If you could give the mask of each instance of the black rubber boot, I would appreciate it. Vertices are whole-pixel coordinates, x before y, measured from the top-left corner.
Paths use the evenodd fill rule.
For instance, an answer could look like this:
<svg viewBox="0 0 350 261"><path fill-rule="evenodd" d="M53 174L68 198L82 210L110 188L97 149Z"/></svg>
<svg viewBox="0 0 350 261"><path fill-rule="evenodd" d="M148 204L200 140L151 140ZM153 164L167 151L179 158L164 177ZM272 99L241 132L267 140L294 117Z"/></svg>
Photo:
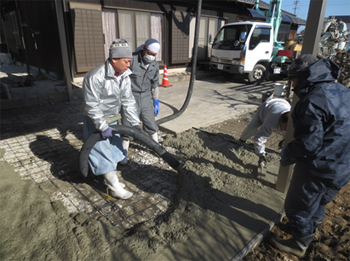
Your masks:
<svg viewBox="0 0 350 261"><path fill-rule="evenodd" d="M299 257L301 257L305 255L306 251L307 248L302 248L298 245L294 239L295 238L291 238L287 240L284 240L276 238L271 238L269 241L272 246L281 251L285 252L290 253Z"/></svg>
<svg viewBox="0 0 350 261"><path fill-rule="evenodd" d="M300 257L304 256L308 247L312 241L315 235L315 233L308 235L300 235L296 233L293 233L293 237L287 240L284 240L276 238L271 238L270 240L270 244L274 247L284 252L287 252L297 256Z"/></svg>

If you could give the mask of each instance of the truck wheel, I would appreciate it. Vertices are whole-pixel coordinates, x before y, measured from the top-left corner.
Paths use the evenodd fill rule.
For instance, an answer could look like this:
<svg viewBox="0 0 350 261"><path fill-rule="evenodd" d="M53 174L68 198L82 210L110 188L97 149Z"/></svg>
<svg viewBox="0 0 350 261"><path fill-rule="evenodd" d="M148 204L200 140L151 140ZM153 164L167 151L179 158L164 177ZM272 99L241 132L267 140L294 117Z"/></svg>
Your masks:
<svg viewBox="0 0 350 261"><path fill-rule="evenodd" d="M266 72L266 67L261 64L257 64L252 71L248 74L248 78L249 82L253 84L256 83L261 82L265 80Z"/></svg>

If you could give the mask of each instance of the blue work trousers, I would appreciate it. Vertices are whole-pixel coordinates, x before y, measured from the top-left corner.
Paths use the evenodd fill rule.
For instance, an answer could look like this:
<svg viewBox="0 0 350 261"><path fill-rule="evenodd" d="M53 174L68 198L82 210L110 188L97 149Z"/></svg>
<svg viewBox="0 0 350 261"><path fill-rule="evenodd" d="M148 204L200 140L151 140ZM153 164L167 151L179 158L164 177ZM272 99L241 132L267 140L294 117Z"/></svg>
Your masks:
<svg viewBox="0 0 350 261"><path fill-rule="evenodd" d="M94 175L102 175L112 171L116 170L116 163L121 161L125 158L122 147L122 142L119 134L114 133L112 137L105 140L102 139L95 144L89 155L89 164ZM92 121L88 116L84 116L83 123L83 137L84 141L93 133L97 131L97 130ZM115 122L109 125L113 128L113 124L118 124L118 122Z"/></svg>
<svg viewBox="0 0 350 261"><path fill-rule="evenodd" d="M285 211L292 229L293 233L296 233L300 235L309 235L315 233L316 228L315 225L320 224L324 218L325 214L326 205L333 200L333 199L338 193L340 189L339 188L335 188L326 180L322 180L315 177L310 177L307 172L296 164L294 170L293 176L290 185L285 202Z"/></svg>

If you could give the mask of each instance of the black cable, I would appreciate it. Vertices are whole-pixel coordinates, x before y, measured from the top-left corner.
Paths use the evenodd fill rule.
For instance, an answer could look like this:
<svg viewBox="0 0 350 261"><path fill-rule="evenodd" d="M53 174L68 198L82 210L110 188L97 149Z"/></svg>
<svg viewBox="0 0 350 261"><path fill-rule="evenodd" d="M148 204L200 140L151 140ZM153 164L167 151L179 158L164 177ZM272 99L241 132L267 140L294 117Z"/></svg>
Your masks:
<svg viewBox="0 0 350 261"><path fill-rule="evenodd" d="M192 63L190 82L190 83L185 101L180 110L172 115L163 118L156 121L157 125L159 125L166 122L171 120L181 115L186 109L190 101L192 95L195 77L196 68L198 51L198 44L199 32L200 22L201 12L202 0L198 0L197 11L196 20L195 35L193 48Z"/></svg>

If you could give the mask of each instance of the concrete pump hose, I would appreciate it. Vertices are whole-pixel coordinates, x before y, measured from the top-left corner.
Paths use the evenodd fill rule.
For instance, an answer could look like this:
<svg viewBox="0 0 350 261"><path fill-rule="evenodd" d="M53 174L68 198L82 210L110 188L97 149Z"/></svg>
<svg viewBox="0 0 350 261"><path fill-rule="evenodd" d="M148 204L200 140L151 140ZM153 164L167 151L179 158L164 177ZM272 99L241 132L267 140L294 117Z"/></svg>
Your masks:
<svg viewBox="0 0 350 261"><path fill-rule="evenodd" d="M151 137L135 128L130 127L121 125L116 125L111 127L115 130L113 132L123 135L130 136L139 141L154 151L165 161L173 168L176 170L180 167L180 162L177 160L159 144L152 139ZM79 159L79 164L80 170L84 177L88 177L88 172L89 166L88 161L89 155L91 150L97 142L101 140L101 132L96 132L91 134L85 142L80 152Z"/></svg>
<svg viewBox="0 0 350 261"><path fill-rule="evenodd" d="M193 48L193 53L191 65L191 72L190 83L185 101L180 110L177 112L164 118L160 119L156 121L156 124L159 125L178 117L185 111L190 101L193 91L195 77L198 52L198 47L199 35L201 12L202 0L198 0L197 7L196 21L195 30L195 34Z"/></svg>

